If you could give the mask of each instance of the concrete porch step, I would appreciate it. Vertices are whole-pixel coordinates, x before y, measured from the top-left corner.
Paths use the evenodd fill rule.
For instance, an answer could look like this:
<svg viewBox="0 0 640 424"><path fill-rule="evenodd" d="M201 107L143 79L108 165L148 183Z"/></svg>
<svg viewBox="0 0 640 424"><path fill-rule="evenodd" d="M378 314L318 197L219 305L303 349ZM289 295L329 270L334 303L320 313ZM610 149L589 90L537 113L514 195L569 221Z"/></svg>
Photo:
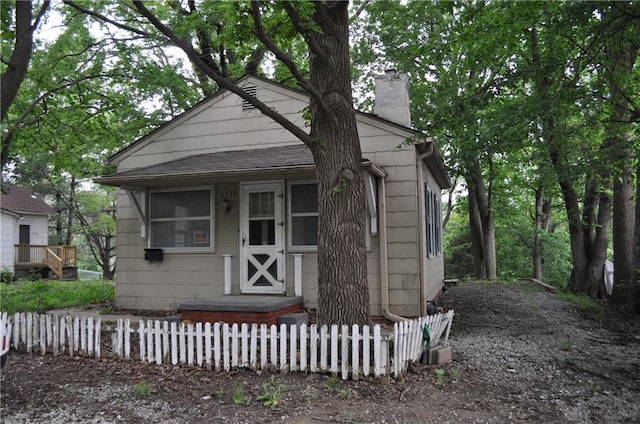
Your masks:
<svg viewBox="0 0 640 424"><path fill-rule="evenodd" d="M182 320L194 322L217 322L238 323L277 324L277 318L283 315L302 311L303 300L301 296L288 297L284 296L236 295L228 295L205 299L197 299L179 304L178 309Z"/></svg>

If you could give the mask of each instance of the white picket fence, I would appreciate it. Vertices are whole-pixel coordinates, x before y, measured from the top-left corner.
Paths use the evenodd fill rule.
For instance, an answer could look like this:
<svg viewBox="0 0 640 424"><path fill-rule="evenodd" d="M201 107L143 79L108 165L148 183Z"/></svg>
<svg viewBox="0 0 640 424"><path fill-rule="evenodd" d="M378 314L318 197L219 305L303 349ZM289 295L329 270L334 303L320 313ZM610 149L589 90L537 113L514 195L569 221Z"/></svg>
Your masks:
<svg viewBox="0 0 640 424"><path fill-rule="evenodd" d="M2 313L3 320L7 325L8 340L10 348L33 353L39 352L44 355L48 352L55 354L84 355L93 356L99 358L101 354L101 340L102 328L100 318L86 317L59 316L49 314L27 313L17 313L9 318L6 313Z"/></svg>
<svg viewBox="0 0 640 424"><path fill-rule="evenodd" d="M423 327L428 324L432 347L438 345L441 339L446 347L454 314L452 310L446 313L395 323L392 331L384 331L380 325L368 326L346 326L286 325L207 323L180 323L156 320L143 320L133 323L127 319L118 320L115 327L103 328L100 319L89 317L56 316L47 314L18 313L8 319L10 347L33 352L101 357L101 355L146 361L151 363L196 366L223 371L239 368L285 372L333 373L344 378L357 379L361 376L372 376L378 378L385 375L397 377L408 369L409 363L420 360L423 348ZM103 345L101 337L110 342Z"/></svg>

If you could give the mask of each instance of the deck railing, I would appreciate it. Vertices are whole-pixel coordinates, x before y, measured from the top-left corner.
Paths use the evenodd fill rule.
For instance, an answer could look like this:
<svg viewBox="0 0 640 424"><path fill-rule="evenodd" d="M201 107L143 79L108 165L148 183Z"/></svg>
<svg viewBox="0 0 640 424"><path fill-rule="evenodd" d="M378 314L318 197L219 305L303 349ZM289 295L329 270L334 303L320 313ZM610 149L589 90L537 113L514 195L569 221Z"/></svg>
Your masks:
<svg viewBox="0 0 640 424"><path fill-rule="evenodd" d="M20 267L31 266L46 266L53 270L59 278L62 278L64 268L69 266L74 267L77 265L77 248L74 246L61 246L31 245L20 244L15 246L15 265Z"/></svg>

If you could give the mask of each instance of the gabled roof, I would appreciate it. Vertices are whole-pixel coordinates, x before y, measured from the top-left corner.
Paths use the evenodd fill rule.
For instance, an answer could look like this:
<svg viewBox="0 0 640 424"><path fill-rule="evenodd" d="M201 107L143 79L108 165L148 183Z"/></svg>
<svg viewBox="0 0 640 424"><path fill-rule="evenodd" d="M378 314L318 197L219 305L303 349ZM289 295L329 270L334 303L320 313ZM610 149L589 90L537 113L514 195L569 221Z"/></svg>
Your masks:
<svg viewBox="0 0 640 424"><path fill-rule="evenodd" d="M276 147L198 154L154 165L143 167L95 178L95 182L106 185L138 187L153 187L171 182L175 185L188 181L192 182L202 178L222 178L241 175L245 176L262 174L270 172L315 171L315 165L310 150L305 146L300 144ZM109 158L109 163L114 166L123 158L153 142L158 135L182 124L230 93L227 89L221 89L212 95L204 99L191 108L122 149ZM385 119L373 114L356 111L357 121L383 129L388 132L407 139L418 135L418 131ZM309 95L303 91L263 78L251 75L241 78L235 82L241 86L247 82L270 86L275 90L287 91L287 95L298 100L308 101ZM430 168L434 167L434 174L441 187L450 188L450 182L442 159L437 150L423 159ZM376 164L364 158L362 167L369 168L375 175L382 176L386 173ZM415 144L418 152L423 154L421 145ZM429 138L424 143L433 145L433 141Z"/></svg>
<svg viewBox="0 0 640 424"><path fill-rule="evenodd" d="M286 146L244 150L237 150L193 155L155 165L125 171L94 179L98 183L108 185L129 185L147 187L160 180L164 184L171 180L189 181L200 180L204 178L220 178L240 175L244 176L276 172L315 171L315 164L311 152L307 146L300 144ZM373 168L372 172L378 176L382 172L379 167L367 160L363 160L363 168Z"/></svg>
<svg viewBox="0 0 640 424"><path fill-rule="evenodd" d="M108 161L111 165L115 165L119 158L127 155L129 151L134 151L139 145L143 145L147 141L155 135L167 129L180 124L204 108L231 92L225 88L221 88L214 93L206 97L184 112L150 131L150 132L121 149L109 157ZM309 101L309 94L303 91L272 80L254 75L247 75L235 81L235 84L242 86L246 82L252 81L261 84L268 85L274 88L287 91L289 95L302 100ZM375 114L363 112L356 110L356 116L363 118L368 118L370 123L375 122L382 126L400 134L417 134L416 130L399 124L380 117Z"/></svg>
<svg viewBox="0 0 640 424"><path fill-rule="evenodd" d="M25 188L6 183L2 183L2 192L0 200L0 207L4 210L17 214L51 215L55 214L55 210L42 200L36 197L30 189Z"/></svg>

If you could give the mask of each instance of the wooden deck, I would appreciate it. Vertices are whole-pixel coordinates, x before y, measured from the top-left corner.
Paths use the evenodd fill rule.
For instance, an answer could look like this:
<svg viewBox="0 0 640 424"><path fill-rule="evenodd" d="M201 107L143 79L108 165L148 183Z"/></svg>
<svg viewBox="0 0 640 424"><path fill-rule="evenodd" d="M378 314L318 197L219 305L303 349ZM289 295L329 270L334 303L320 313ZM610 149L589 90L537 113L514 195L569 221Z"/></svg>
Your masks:
<svg viewBox="0 0 640 424"><path fill-rule="evenodd" d="M73 268L77 268L77 248L74 246L58 246L36 245L15 245L15 259L14 264L16 269L38 268L42 268L46 267L54 272L59 280L65 277L65 269Z"/></svg>

